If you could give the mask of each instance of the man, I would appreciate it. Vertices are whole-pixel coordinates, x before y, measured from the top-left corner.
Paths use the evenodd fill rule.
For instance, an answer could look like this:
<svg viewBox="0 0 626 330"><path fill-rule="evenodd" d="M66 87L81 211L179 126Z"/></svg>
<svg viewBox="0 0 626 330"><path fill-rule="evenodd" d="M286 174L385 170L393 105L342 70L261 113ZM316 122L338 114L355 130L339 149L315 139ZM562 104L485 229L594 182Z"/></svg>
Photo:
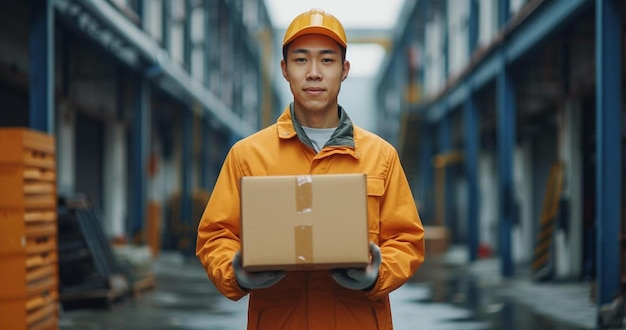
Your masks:
<svg viewBox="0 0 626 330"><path fill-rule="evenodd" d="M393 329L388 295L411 278L424 259L423 228L404 172L395 149L383 139L353 124L344 109L337 104L340 85L349 74L350 64L345 58L347 46L345 32L340 22L329 13L314 9L296 17L287 29L283 43L282 72L290 87L294 99L274 124L236 143L227 156L198 228L197 255L211 280L222 294L235 301L250 293L247 329ZM368 228L370 244L371 262L365 269L338 269L330 271L246 272L241 265L239 181L244 176L327 174L333 173L367 173Z"/></svg>

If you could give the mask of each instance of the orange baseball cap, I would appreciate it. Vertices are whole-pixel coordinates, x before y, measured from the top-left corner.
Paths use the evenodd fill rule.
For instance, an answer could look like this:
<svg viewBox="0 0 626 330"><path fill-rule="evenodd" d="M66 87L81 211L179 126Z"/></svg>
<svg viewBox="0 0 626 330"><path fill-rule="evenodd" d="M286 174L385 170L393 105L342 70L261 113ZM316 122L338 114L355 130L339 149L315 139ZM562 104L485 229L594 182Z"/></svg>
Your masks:
<svg viewBox="0 0 626 330"><path fill-rule="evenodd" d="M347 43L345 31L340 21L334 16L320 9L312 9L299 15L291 22L287 29L282 43L283 47L291 42L298 37L307 34L319 34L327 36L333 39L342 46L347 48Z"/></svg>

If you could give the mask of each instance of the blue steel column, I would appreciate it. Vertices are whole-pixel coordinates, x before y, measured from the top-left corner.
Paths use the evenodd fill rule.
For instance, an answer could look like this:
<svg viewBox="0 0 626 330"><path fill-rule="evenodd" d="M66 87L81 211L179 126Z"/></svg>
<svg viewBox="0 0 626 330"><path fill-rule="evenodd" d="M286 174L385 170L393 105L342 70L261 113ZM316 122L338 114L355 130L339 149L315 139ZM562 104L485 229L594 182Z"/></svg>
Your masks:
<svg viewBox="0 0 626 330"><path fill-rule="evenodd" d="M499 0L498 3L498 27L503 28L510 16L510 0Z"/></svg>
<svg viewBox="0 0 626 330"><path fill-rule="evenodd" d="M186 233L189 242L187 249L182 252L193 255L195 251L196 236L192 226L194 222L193 216L192 185L192 173L193 163L192 159L193 137L193 107L185 105L183 113L182 141L183 145L182 156L182 183L181 218L185 228L190 228ZM183 29L183 57L184 65L191 75L191 57L192 53L191 32L191 28L192 0L185 0L185 19Z"/></svg>
<svg viewBox="0 0 626 330"><path fill-rule="evenodd" d="M499 250L501 262L501 274L504 276L511 276L514 272L512 260L511 243L511 233L513 217L513 192L512 188L513 182L513 154L515 146L516 126L516 114L514 88L508 72L504 63L504 55L500 53L501 59L500 71L497 77L497 149L498 163L498 191L499 201L498 205L499 227Z"/></svg>
<svg viewBox="0 0 626 330"><path fill-rule="evenodd" d="M497 78L497 130L498 178L499 202L498 206L499 226L499 250L501 262L501 275L510 277L514 272L511 247L511 233L513 218L513 193L512 189L513 181L513 153L515 145L516 114L513 85L506 67L504 52L505 45L503 45L498 58L500 67ZM508 21L510 4L509 0L498 0L498 25L501 30Z"/></svg>
<svg viewBox="0 0 626 330"><path fill-rule="evenodd" d="M434 189L434 172L432 163L434 146L434 142L432 136L432 126L425 121L420 121L419 148L419 176L420 180L419 184L420 216L425 225L435 225L432 221L433 217ZM422 28L425 28L426 22L430 12L430 0L422 0L416 9L420 15L416 20L414 24L422 24ZM418 80L420 85L424 86L425 78L425 62L420 60L418 71ZM419 57L421 58L425 48L425 38L421 37L417 39L420 45L420 52ZM420 90L424 90L423 86Z"/></svg>
<svg viewBox="0 0 626 330"><path fill-rule="evenodd" d="M468 30L469 34L468 38L469 42L468 45L469 57L471 60L472 55L478 44L479 28L479 11L478 0L470 0L470 5L469 28Z"/></svg>
<svg viewBox="0 0 626 330"><path fill-rule="evenodd" d="M192 11L192 0L185 0L185 14L184 31L183 57L184 65L191 74L191 65L192 49L191 32L192 26L191 28L192 21L191 23Z"/></svg>
<svg viewBox="0 0 626 330"><path fill-rule="evenodd" d="M445 198L444 209L445 207L444 217L446 226L451 234L451 241L456 241L459 237L458 225L456 222L456 214L452 212L448 212L448 210L452 210L453 206L456 205L454 197L454 189L455 173L449 164L446 164L445 168L443 169L445 178L444 182ZM448 1L444 1L442 5L444 24L444 39L443 43L444 63L444 76L449 79L450 69L450 56L449 36L450 30L449 28ZM445 136L440 136L441 145L444 152L448 152L452 151L452 122L451 115L447 114L443 120L442 125L445 126ZM451 113L450 109L446 109L445 113Z"/></svg>
<svg viewBox="0 0 626 330"><path fill-rule="evenodd" d="M140 20L142 29L145 29L146 27L146 23L145 16L146 18L145 7L145 0L136 0L136 11L138 16Z"/></svg>
<svg viewBox="0 0 626 330"><path fill-rule="evenodd" d="M456 239L456 230L453 225L450 213L445 211L449 209L453 205L454 205L451 199L452 189L453 186L451 180L450 171L447 165L442 169L444 172L444 191L444 208L443 219L441 219L452 235L452 239ZM439 153L445 153L450 152L452 147L451 142L451 122L450 115L448 114L443 116L439 123L438 137L439 143Z"/></svg>
<svg viewBox="0 0 626 330"><path fill-rule="evenodd" d="M192 184L191 176L192 170L192 153L193 131L193 112L191 107L185 107L182 116L182 171L182 185L181 189L182 193L181 208L181 220L184 228L190 228L193 223L192 214L192 200L191 196ZM195 250L195 230L190 230L183 235L189 235L188 238L190 243L184 252L193 254Z"/></svg>
<svg viewBox="0 0 626 330"><path fill-rule="evenodd" d="M622 121L621 86L621 78L622 68L621 59L622 51L620 39L621 31L620 5L618 0L607 0L605 1L596 1L596 127L597 136L596 147L597 151L596 186L596 218L598 228L597 258L598 262L597 271L597 300L599 306L609 304L620 291L620 213L622 190L621 186L622 178L621 125Z"/></svg>
<svg viewBox="0 0 626 330"><path fill-rule="evenodd" d="M419 78L421 84L425 87L426 77L426 70L425 68L427 64L425 60L426 56L426 33L425 31L433 10L432 9L431 0L421 0L416 9L422 12L421 20L419 23L424 31L421 35L421 38L419 39L421 51L419 55L420 59ZM424 92L425 88L422 86L421 91Z"/></svg>
<svg viewBox="0 0 626 330"><path fill-rule="evenodd" d="M432 136L432 126L425 122L420 125L419 144L420 172L421 181L420 184L420 198L421 204L420 215L423 221L425 220L432 221L433 217L433 208L432 210L434 191L434 174L432 162L433 157L434 143ZM424 223L430 225L434 225L434 223Z"/></svg>
<svg viewBox="0 0 626 330"><path fill-rule="evenodd" d="M51 134L54 130L54 20L53 0L31 0L30 41L30 67L29 124L30 128Z"/></svg>
<svg viewBox="0 0 626 330"><path fill-rule="evenodd" d="M465 141L465 169L468 182L467 200L468 206L468 221L467 225L468 237L469 255L470 261L474 261L478 259L479 235L479 213L480 207L478 180L478 159L479 141L478 116L475 99L470 89L464 105ZM478 44L479 22L479 13L478 0L470 0L470 9L468 35L468 58L471 58Z"/></svg>
<svg viewBox="0 0 626 330"><path fill-rule="evenodd" d="M442 13L444 24L443 22L444 27L444 31L443 36L444 37L443 44L444 66L444 77L448 78L450 73L449 64L450 60L449 47L449 17L447 9L448 9L448 1L444 1L442 5L443 9L442 8L443 13Z"/></svg>
<svg viewBox="0 0 626 330"><path fill-rule="evenodd" d="M150 113L151 106L150 101L151 94L149 84L145 78L141 77L139 80L139 87L136 92L133 116L132 131L132 160L131 179L132 194L131 198L132 202L131 208L130 231L129 236L132 238L141 233L146 215L147 188L147 168L149 153L151 120Z"/></svg>
<svg viewBox="0 0 626 330"><path fill-rule="evenodd" d="M467 226L468 234L469 256L471 262L477 260L477 256L479 241L479 230L478 232L479 223L478 219L480 202L479 198L478 175L478 149L479 143L478 116L474 97L470 94L465 102L464 107L465 139L465 170L468 183L467 201L468 205L468 222Z"/></svg>
<svg viewBox="0 0 626 330"><path fill-rule="evenodd" d="M212 59L211 50L211 41L213 40L212 35L215 33L212 25L211 16L211 4L206 0L203 4L204 17L203 28L203 51L204 55L203 62L204 62L203 69L204 70L203 75L204 85L208 88L206 89L212 90L209 82L211 70L211 57Z"/></svg>
<svg viewBox="0 0 626 330"><path fill-rule="evenodd" d="M201 188L208 190L210 185L210 179L211 159L210 155L211 139L211 129L210 122L209 118L206 117L202 119L201 146L201 169L200 173L201 179Z"/></svg>
<svg viewBox="0 0 626 330"><path fill-rule="evenodd" d="M210 13L211 13L211 4L207 1L203 3L204 16L203 29L204 33L203 46L204 61L203 70L204 68L203 77L204 85L210 90L212 90L209 81L210 81L212 50L211 46L212 36L215 32L213 31ZM211 162L210 153L211 144L210 133L211 129L209 116L208 116L206 111L202 120L201 167L201 184L203 188L208 190L210 185Z"/></svg>
<svg viewBox="0 0 626 330"><path fill-rule="evenodd" d="M169 53L170 51L170 35L171 13L171 1L162 1L162 28L161 26L162 37L161 42L164 49Z"/></svg>

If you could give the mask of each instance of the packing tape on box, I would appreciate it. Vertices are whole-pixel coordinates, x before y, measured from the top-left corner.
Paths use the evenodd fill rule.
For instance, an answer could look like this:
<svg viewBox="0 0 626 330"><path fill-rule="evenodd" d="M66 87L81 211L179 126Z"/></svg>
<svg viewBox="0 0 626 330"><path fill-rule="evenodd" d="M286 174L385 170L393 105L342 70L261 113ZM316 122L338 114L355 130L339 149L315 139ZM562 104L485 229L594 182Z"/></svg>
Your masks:
<svg viewBox="0 0 626 330"><path fill-rule="evenodd" d="M298 264L309 264L313 262L313 230L312 225L298 225L294 227L295 245L295 254L296 258L295 263Z"/></svg>
<svg viewBox="0 0 626 330"><path fill-rule="evenodd" d="M313 262L313 230L312 225L297 225L294 227L295 249L295 264L309 264ZM307 213L312 212L312 176L309 175L296 176L296 185L295 189L296 199L296 211L299 213Z"/></svg>
<svg viewBox="0 0 626 330"><path fill-rule="evenodd" d="M296 185L295 189L296 199L296 208L297 212L302 213L307 213L312 211L312 177L313 176L309 175L296 176Z"/></svg>

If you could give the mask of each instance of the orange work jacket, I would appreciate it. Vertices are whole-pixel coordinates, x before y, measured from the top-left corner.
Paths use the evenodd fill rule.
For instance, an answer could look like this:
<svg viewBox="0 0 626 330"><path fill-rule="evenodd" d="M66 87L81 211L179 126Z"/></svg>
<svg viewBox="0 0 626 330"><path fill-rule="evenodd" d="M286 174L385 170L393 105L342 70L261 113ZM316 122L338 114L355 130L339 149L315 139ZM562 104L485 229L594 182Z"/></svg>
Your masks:
<svg viewBox="0 0 626 330"><path fill-rule="evenodd" d="M248 329L393 329L388 294L410 279L424 260L424 232L409 185L395 149L383 139L353 124L344 110L339 106L340 124L322 150L318 154L293 114L293 105L286 108L275 124L237 142L228 153L199 225L196 253L207 272L209 278L223 295L235 301L249 293ZM328 271L291 271L279 282L270 288L246 291L237 284L231 262L236 251L240 249L240 177L247 176L321 174L335 174L340 173L367 173L367 192L369 240L375 242L381 249L382 261L377 282L370 291L356 291L343 288L332 279Z"/></svg>

